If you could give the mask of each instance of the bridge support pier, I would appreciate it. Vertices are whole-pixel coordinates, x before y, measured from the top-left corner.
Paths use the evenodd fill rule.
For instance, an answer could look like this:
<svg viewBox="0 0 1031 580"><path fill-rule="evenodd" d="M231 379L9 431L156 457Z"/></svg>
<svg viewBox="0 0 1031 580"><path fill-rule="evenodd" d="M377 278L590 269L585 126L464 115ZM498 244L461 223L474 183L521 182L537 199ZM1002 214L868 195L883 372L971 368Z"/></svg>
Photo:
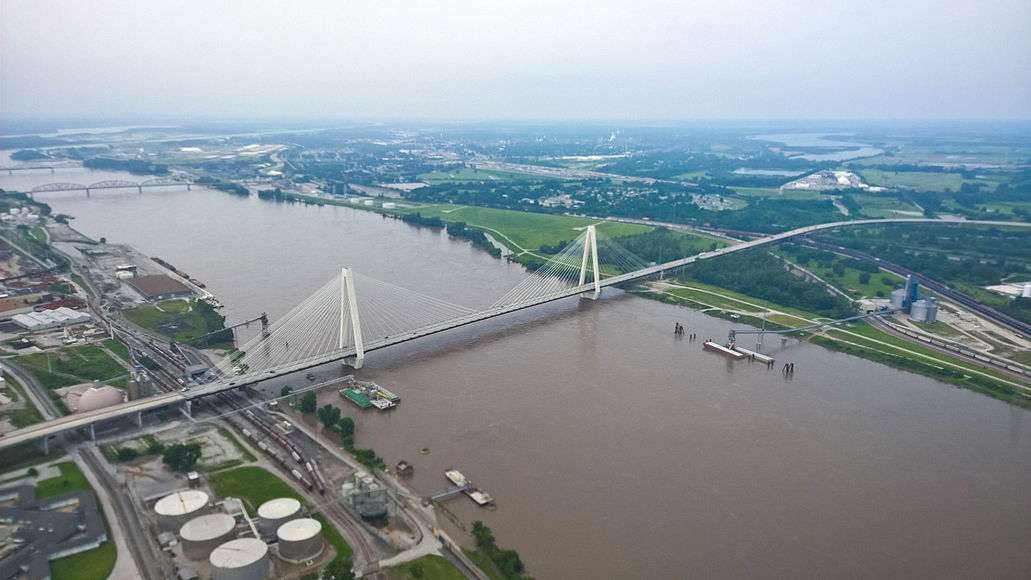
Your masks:
<svg viewBox="0 0 1031 580"><path fill-rule="evenodd" d="M188 417L188 418L192 418L192 402L188 400L183 402L181 409L182 413Z"/></svg>
<svg viewBox="0 0 1031 580"><path fill-rule="evenodd" d="M593 292L586 292L579 295L583 298L588 298L594 300L598 299L601 291L599 265L596 234L596 225L589 225L587 229L581 265L578 286L584 286L586 279L589 255L591 258L591 263L593 274L593 282L594 288Z"/></svg>
<svg viewBox="0 0 1031 580"><path fill-rule="evenodd" d="M96 441L96 434L95 423L91 423L89 426L89 433L91 441L95 443Z"/></svg>
<svg viewBox="0 0 1031 580"><path fill-rule="evenodd" d="M338 348L345 349L348 323L349 318L351 333L354 342L355 352L354 356L344 358L343 364L359 370L364 364L364 346L354 284L353 271L349 268L343 268L341 274L340 319Z"/></svg>
<svg viewBox="0 0 1031 580"><path fill-rule="evenodd" d="M43 455L49 455L49 443L48 438L44 436L40 441L40 445L42 450Z"/></svg>
<svg viewBox="0 0 1031 580"><path fill-rule="evenodd" d="M135 422L138 428L142 428L143 426L143 415L142 411L137 413L136 413L134 417L135 418Z"/></svg>
<svg viewBox="0 0 1031 580"><path fill-rule="evenodd" d="M142 186L137 186L138 192L140 194L142 194L143 193Z"/></svg>

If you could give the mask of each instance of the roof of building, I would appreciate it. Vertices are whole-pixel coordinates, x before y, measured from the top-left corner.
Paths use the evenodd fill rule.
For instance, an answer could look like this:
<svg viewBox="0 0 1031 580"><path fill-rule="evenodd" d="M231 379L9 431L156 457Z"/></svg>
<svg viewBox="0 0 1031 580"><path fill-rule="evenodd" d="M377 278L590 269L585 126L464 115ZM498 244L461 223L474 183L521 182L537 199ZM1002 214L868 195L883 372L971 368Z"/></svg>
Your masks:
<svg viewBox="0 0 1031 580"><path fill-rule="evenodd" d="M307 540L318 535L322 529L322 524L317 520L309 518L302 518L289 521L278 527L277 536L281 541L300 541Z"/></svg>
<svg viewBox="0 0 1031 580"><path fill-rule="evenodd" d="M133 286L136 290L146 297L153 297L167 295L187 294L191 293L191 289L181 282L165 274L138 276L128 280L129 284Z"/></svg>
<svg viewBox="0 0 1031 580"><path fill-rule="evenodd" d="M236 525L236 520L232 516L222 513L214 513L197 517L185 523L180 529L179 533L180 537L187 541L199 542L222 537L232 532Z"/></svg>
<svg viewBox="0 0 1031 580"><path fill-rule="evenodd" d="M119 404L125 401L125 395L123 391L117 388L106 385L102 385L98 387L91 387L79 395L75 409L76 413L95 410Z"/></svg>
<svg viewBox="0 0 1031 580"><path fill-rule="evenodd" d="M260 518L272 520L292 516L300 510L301 506L300 502L296 499L292 498L277 498L267 501L260 505L257 512Z"/></svg>
<svg viewBox="0 0 1031 580"><path fill-rule="evenodd" d="M179 516L191 513L206 506L209 498L207 493L199 490L186 490L173 493L160 499L154 506L156 513L163 516Z"/></svg>
<svg viewBox="0 0 1031 580"><path fill-rule="evenodd" d="M261 540L254 538L240 538L225 543L215 549L211 554L209 559L212 566L224 569L241 568L249 565L265 557L268 551L268 546Z"/></svg>

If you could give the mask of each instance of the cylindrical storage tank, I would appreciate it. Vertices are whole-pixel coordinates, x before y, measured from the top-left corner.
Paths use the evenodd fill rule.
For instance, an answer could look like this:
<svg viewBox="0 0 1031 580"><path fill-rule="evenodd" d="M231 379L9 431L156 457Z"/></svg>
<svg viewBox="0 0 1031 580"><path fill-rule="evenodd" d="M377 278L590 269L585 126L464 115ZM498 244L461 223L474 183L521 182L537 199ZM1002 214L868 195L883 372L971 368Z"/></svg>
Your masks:
<svg viewBox="0 0 1031 580"><path fill-rule="evenodd" d="M213 550L209 558L211 566L213 580L263 580L268 577L270 564L268 556L268 546L261 540L254 538L240 538L224 543Z"/></svg>
<svg viewBox="0 0 1031 580"><path fill-rule="evenodd" d="M911 307L909 309L909 318L918 322L925 322L929 321L927 318L927 312L929 305L926 300L918 300L917 302L913 302Z"/></svg>
<svg viewBox="0 0 1031 580"><path fill-rule="evenodd" d="M202 560L208 557L215 548L229 540L233 537L237 521L232 516L221 513L214 513L200 516L189 521L180 528L179 535L182 540L183 552L186 557L193 560Z"/></svg>
<svg viewBox="0 0 1031 580"><path fill-rule="evenodd" d="M1031 298L1031 283L1025 283L1022 288L1021 297L1026 298Z"/></svg>
<svg viewBox="0 0 1031 580"><path fill-rule="evenodd" d="M321 532L322 524L317 520L309 518L302 518L289 521L280 526L276 532L280 557L291 562L302 562L319 556L325 548Z"/></svg>
<svg viewBox="0 0 1031 580"><path fill-rule="evenodd" d="M905 300L906 296L906 291L903 289L897 289L892 292L890 296L890 302L892 307L897 308L903 308L903 304Z"/></svg>
<svg viewBox="0 0 1031 580"><path fill-rule="evenodd" d="M186 490L171 494L162 498L156 502L154 508L162 528L168 530L179 530L183 524L205 512L208 506L209 498L205 492L198 490Z"/></svg>
<svg viewBox="0 0 1031 580"><path fill-rule="evenodd" d="M296 518L300 515L301 505L297 499L291 498L276 498L268 501L259 506L257 513L259 520L259 526L263 534L273 534L283 523Z"/></svg>

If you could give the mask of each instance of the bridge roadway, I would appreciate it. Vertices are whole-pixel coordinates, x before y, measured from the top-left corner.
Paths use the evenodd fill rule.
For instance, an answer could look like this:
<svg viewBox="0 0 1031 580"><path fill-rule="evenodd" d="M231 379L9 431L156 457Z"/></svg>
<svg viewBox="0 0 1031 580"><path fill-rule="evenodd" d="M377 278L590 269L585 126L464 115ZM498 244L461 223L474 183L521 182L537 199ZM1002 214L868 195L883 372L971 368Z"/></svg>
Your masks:
<svg viewBox="0 0 1031 580"><path fill-rule="evenodd" d="M12 431L0 438L0 449L108 420L185 402L348 358L356 354L354 349L346 349L302 360L272 370L229 377L196 387L186 392L166 393L80 414L66 416ZM824 230L842 227L902 223L933 223L955 225L983 225L1031 227L1031 223L1012 222L912 218L908 219L880 219L834 222L804 227L649 267L601 280L600 287L607 287L628 283L686 266L700 260L710 259L737 252ZM592 282L529 301L485 310L403 334L369 341L364 344L366 353L558 300L592 292L595 286Z"/></svg>

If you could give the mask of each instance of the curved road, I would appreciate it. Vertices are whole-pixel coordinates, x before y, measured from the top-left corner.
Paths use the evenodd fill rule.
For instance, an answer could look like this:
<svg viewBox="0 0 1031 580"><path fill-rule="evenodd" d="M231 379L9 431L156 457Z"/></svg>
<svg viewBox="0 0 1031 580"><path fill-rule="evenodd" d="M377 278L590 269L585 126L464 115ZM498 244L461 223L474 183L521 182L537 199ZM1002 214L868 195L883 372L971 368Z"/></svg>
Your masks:
<svg viewBox="0 0 1031 580"><path fill-rule="evenodd" d="M298 362L267 373L257 373L235 377L229 382L217 381L184 393L175 392L163 394L77 415L64 417L13 431L0 438L0 449L94 423L190 400L260 382L274 377L304 370L355 355L353 349L332 353ZM1031 227L1031 223L981 220L945 220L922 218L904 218L900 219L877 219L834 222L807 226L688 257L601 280L597 286L604 287L631 282L694 263L816 232L835 228L882 224L915 223L921 224L932 223L958 226L967 225L987 225L1005 227ZM401 335L368 342L364 352L369 352L543 304L593 291L596 287L592 282L527 302L487 310Z"/></svg>

